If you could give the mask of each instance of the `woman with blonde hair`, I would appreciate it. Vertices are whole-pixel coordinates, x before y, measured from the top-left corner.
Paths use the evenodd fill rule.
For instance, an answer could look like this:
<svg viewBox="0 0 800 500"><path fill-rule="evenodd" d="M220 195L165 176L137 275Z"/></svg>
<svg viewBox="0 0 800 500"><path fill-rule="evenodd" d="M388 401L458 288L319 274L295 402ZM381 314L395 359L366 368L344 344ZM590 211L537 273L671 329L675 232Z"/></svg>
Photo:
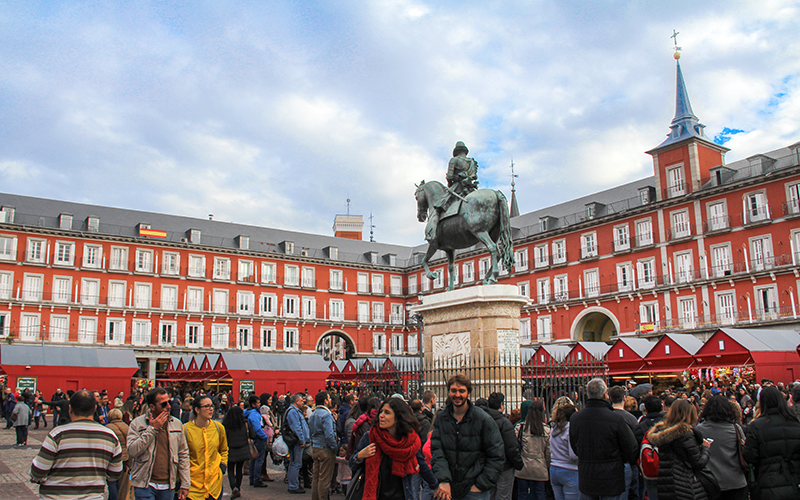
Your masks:
<svg viewBox="0 0 800 500"><path fill-rule="evenodd" d="M647 434L648 441L659 450L658 491L658 500L707 500L707 494L697 476L708 463L710 455L709 449L710 444L695 427L698 421L697 410L693 404L686 400L677 400L672 406L662 422L657 423Z"/></svg>

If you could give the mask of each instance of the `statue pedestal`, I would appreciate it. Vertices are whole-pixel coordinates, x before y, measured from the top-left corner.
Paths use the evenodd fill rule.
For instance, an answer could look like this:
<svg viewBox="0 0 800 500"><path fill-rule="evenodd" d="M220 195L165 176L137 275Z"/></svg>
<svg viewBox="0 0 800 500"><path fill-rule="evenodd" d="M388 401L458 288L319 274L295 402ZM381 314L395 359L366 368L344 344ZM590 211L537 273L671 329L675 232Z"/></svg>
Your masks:
<svg viewBox="0 0 800 500"><path fill-rule="evenodd" d="M506 396L506 411L520 406L522 399L522 387L519 334L521 308L529 303L529 299L519 294L518 287L511 285L484 285L471 287L425 296L422 304L409 308L411 313L420 313L423 318L422 344L424 356L424 390L434 390L439 401L444 402L447 397L447 379L455 373L463 373L469 377L472 383L471 399L486 398L493 392L501 392Z"/></svg>

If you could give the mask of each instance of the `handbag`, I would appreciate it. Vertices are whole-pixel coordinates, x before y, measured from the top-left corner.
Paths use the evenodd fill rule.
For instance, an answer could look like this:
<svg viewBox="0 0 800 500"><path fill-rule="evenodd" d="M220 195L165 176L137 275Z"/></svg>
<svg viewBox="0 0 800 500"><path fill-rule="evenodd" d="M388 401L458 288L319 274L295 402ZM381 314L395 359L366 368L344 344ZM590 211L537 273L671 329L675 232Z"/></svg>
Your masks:
<svg viewBox="0 0 800 500"><path fill-rule="evenodd" d="M347 492L345 496L345 500L361 500L363 496L365 471L366 465L362 463L356 466L356 470L353 471L351 479L347 486Z"/></svg>
<svg viewBox="0 0 800 500"><path fill-rule="evenodd" d="M259 455L259 454L258 450L253 441L250 437L250 429L249 424L245 421L248 434L248 444L250 456L251 460L256 459Z"/></svg>
<svg viewBox="0 0 800 500"><path fill-rule="evenodd" d="M705 467L699 471L695 472L695 477L701 484L709 500L714 500L719 498L721 494L721 488L716 478L710 470L706 467Z"/></svg>
<svg viewBox="0 0 800 500"><path fill-rule="evenodd" d="M750 470L750 466L746 461L743 456L743 443L745 440L744 434L742 430L738 424L734 424L737 437L737 452L739 463L741 467L746 476Z"/></svg>

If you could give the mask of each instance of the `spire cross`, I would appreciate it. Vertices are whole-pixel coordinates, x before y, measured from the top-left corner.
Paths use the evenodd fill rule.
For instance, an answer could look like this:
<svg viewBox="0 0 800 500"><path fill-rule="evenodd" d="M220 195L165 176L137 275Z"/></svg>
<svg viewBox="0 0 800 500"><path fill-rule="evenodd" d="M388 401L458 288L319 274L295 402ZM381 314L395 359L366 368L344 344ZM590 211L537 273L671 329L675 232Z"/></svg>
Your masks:
<svg viewBox="0 0 800 500"><path fill-rule="evenodd" d="M515 187L515 178L518 178L518 175L514 173L514 163L512 158L511 165L511 175L510 173L511 179L511 183L512 191L514 191Z"/></svg>
<svg viewBox="0 0 800 500"><path fill-rule="evenodd" d="M679 33L674 28L673 31L673 35L669 38L672 38L674 41L674 49L676 52L681 50L681 47L677 46L677 37Z"/></svg>
<svg viewBox="0 0 800 500"><path fill-rule="evenodd" d="M374 231L373 231L376 226L373 224L373 220L374 221L372 212L370 212L369 221L370 219L370 242L374 242Z"/></svg>
<svg viewBox="0 0 800 500"><path fill-rule="evenodd" d="M350 209L350 204L351 200L348 195L348 198L346 199L347 205L347 215L349 215Z"/></svg>

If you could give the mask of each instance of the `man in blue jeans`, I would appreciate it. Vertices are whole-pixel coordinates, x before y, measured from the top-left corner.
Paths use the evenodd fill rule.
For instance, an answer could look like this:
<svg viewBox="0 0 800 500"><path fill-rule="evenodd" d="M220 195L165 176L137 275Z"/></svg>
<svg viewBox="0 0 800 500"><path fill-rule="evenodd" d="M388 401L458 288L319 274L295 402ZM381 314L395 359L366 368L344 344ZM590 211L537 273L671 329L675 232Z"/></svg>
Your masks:
<svg viewBox="0 0 800 500"><path fill-rule="evenodd" d="M255 395L251 395L248 400L249 408L244 412L244 416L255 435L253 442L258 452L258 456L249 462L249 479L250 485L256 488L260 488L267 487L260 477L263 463L265 459L267 435L263 428L263 422L260 410L260 399Z"/></svg>
<svg viewBox="0 0 800 500"><path fill-rule="evenodd" d="M299 480L299 474L303 459L303 451L305 447L310 445L310 437L308 425L302 411L305 400L304 396L299 393L292 396L290 400L290 405L284 416L290 429L294 432L299 440L290 448L290 460L288 472L288 492L292 494L300 494L305 493L305 489L301 487Z"/></svg>

